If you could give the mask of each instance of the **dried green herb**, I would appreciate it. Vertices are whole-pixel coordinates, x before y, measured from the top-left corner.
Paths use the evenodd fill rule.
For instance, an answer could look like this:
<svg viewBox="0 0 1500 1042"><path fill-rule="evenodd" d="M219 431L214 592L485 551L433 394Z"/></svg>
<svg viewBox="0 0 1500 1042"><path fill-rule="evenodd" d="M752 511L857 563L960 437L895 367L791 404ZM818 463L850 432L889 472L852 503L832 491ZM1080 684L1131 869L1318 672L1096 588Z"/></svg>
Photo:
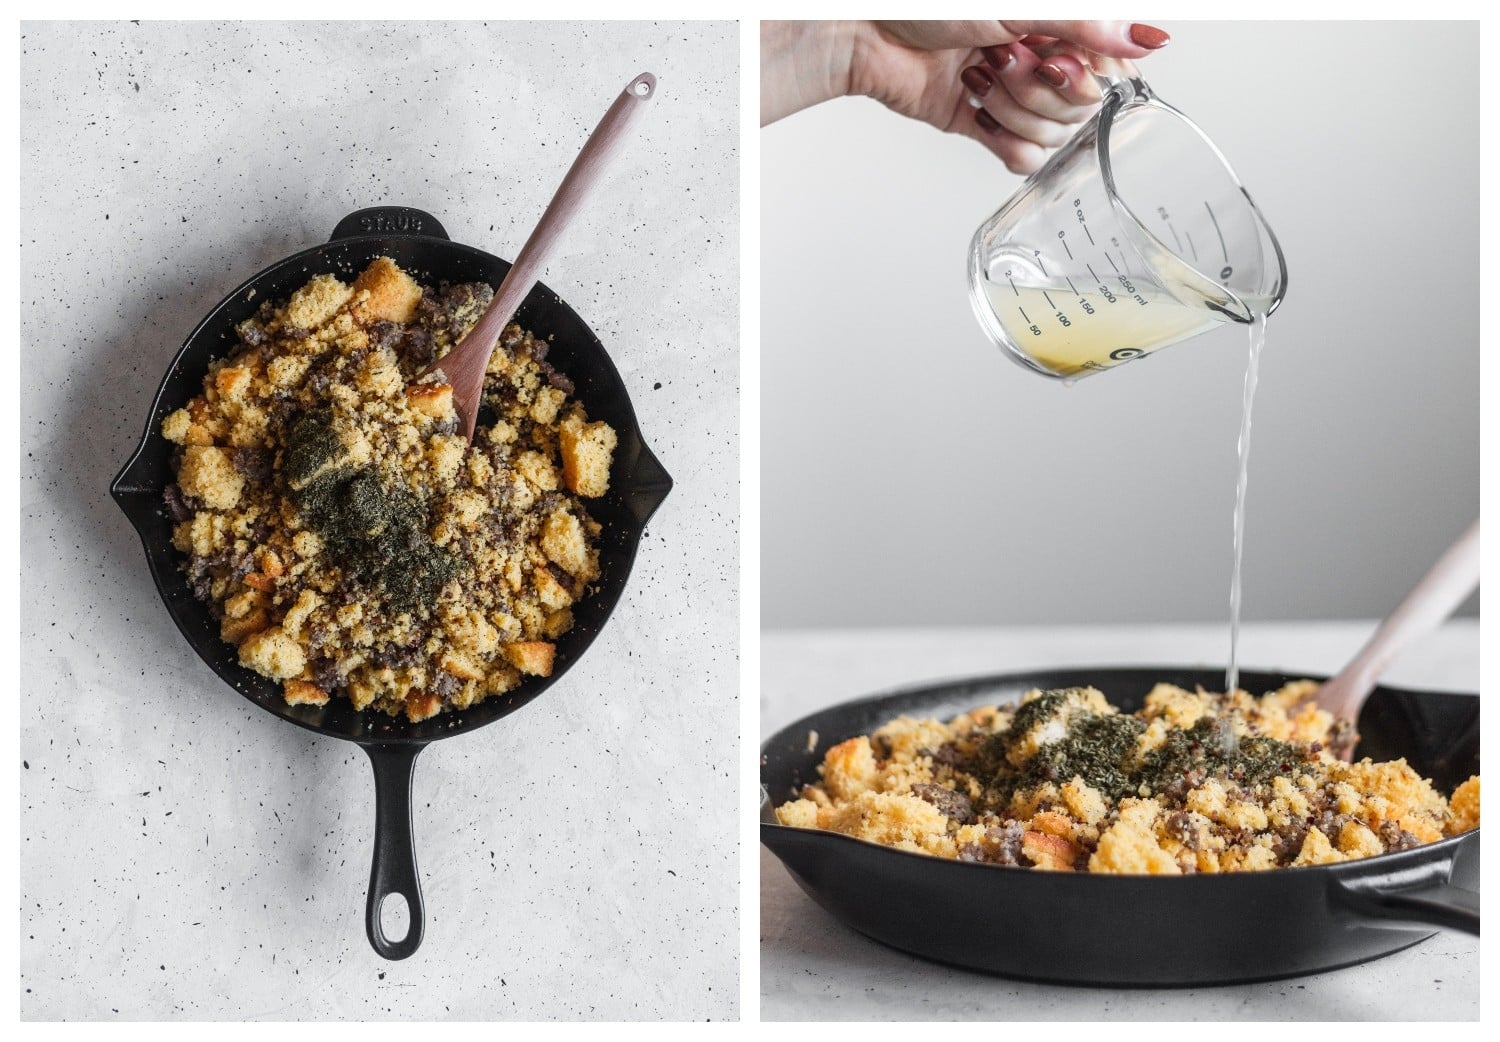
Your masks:
<svg viewBox="0 0 1500 1042"><path fill-rule="evenodd" d="M332 413L330 409L319 409L301 415L288 431L282 465L283 476L288 486L295 490L305 489L327 466L347 454L333 426Z"/></svg>
<svg viewBox="0 0 1500 1042"><path fill-rule="evenodd" d="M434 599L445 585L458 571L459 561L456 554L433 543L420 531L403 527L374 542L367 544L354 564L357 572L369 585L383 593L388 601L399 609L409 609Z"/></svg>
<svg viewBox="0 0 1500 1042"><path fill-rule="evenodd" d="M1055 715L1073 693L1083 691L1078 688L1048 690L1041 693L1035 698L1020 705L1014 715L1009 729L1007 733L1017 738L1032 730L1035 726Z"/></svg>
<svg viewBox="0 0 1500 1042"><path fill-rule="evenodd" d="M1005 753L1030 730L1058 713L1070 697L1071 690L1048 691L1019 707L1008 729L992 734L980 746L975 767L1000 805L1008 801L1014 792L1048 782L1064 784L1077 776L1112 800L1142 792L1159 793L1186 776L1225 778L1247 788L1267 783L1277 775L1289 774L1313 757L1309 748L1259 736L1241 738L1232 750L1226 751L1219 719L1204 717L1188 730L1170 730L1162 746L1143 756L1137 754L1139 737L1148 725L1136 715L1083 713L1074 716L1060 739L1043 745L1018 768L1010 763Z"/></svg>
<svg viewBox="0 0 1500 1042"><path fill-rule="evenodd" d="M1000 790L1005 801L1017 790L1051 782L1061 785L1077 777L1114 799L1134 792L1138 784L1131 774L1136 741L1147 725L1131 715L1085 713L1074 718L1063 737L1044 745L1018 768L1009 763L1005 750L1052 712L1032 712L1023 719L1019 711L1010 728L987 738L979 751L981 770L988 780L988 787ZM1055 693L1050 693L1020 707L1024 712ZM1050 700L1051 709L1055 711L1064 699Z"/></svg>
<svg viewBox="0 0 1500 1042"><path fill-rule="evenodd" d="M1042 747L1026 765L1022 784L1036 784L1046 780L1062 784L1077 776L1112 799L1135 792L1138 785L1131 772L1138 737L1145 729L1145 724L1133 716L1117 714L1085 716L1075 721L1063 738Z"/></svg>
<svg viewBox="0 0 1500 1042"><path fill-rule="evenodd" d="M1249 788L1263 784L1280 774L1290 774L1295 767L1309 759L1309 750L1264 736L1241 737L1232 750L1226 752L1221 720L1204 717L1190 729L1169 731L1163 745L1145 756L1138 772L1140 778L1154 793L1190 773L1229 779Z"/></svg>
<svg viewBox="0 0 1500 1042"><path fill-rule="evenodd" d="M347 454L335 430L330 410L317 410L304 415L289 430L282 472L292 501L307 524L322 537L327 553L351 578L378 593L396 610L410 610L433 599L459 570L458 555L433 543L427 533L430 524L427 506L408 488L384 486L373 468L357 469L339 466L339 461Z"/></svg>

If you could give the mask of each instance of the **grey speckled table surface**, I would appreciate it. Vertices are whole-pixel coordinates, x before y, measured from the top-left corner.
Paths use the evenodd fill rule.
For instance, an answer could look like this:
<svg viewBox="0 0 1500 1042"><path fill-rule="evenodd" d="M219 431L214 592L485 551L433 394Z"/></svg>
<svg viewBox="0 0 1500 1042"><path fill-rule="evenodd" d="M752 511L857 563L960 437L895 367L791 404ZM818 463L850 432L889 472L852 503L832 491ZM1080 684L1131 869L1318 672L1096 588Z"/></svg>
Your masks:
<svg viewBox="0 0 1500 1042"><path fill-rule="evenodd" d="M20 1011L23 1018L732 1018L738 1006L738 841L736 819L737 578L738 34L734 24L23 23L21 28L22 588ZM512 258L593 124L626 82L643 69L657 73L662 88L630 149L542 277L595 328L623 374L648 440L677 483L649 529L625 595L592 651L536 704L482 731L433 745L418 761L413 799L427 913L425 944L410 961L384 963L362 933L374 811L369 764L354 745L310 735L264 714L220 682L184 643L156 595L137 539L105 491L138 439L161 373L194 324L229 290L272 261L324 240L344 214L372 204L407 204L436 214L454 239Z"/></svg>
<svg viewBox="0 0 1500 1042"><path fill-rule="evenodd" d="M1442 932L1403 951L1365 964L1306 977L1261 983L1192 989L1102 989L1018 982L926 962L858 935L813 903L765 847L761 852L761 1017L766 1020L994 1020L1017 1021L1184 1020L1221 1021L1474 1020L1479 1017L1481 981L1478 937ZM771 631L763 636L761 726L765 736L820 708L877 692L947 678L1085 665L1215 664L1227 656L1227 625ZM1374 630L1374 622L1247 624L1241 633L1241 662L1248 668L1325 675L1336 671ZM1476 619L1454 620L1406 650L1385 674L1386 683L1420 689L1466 692L1478 691L1480 631Z"/></svg>

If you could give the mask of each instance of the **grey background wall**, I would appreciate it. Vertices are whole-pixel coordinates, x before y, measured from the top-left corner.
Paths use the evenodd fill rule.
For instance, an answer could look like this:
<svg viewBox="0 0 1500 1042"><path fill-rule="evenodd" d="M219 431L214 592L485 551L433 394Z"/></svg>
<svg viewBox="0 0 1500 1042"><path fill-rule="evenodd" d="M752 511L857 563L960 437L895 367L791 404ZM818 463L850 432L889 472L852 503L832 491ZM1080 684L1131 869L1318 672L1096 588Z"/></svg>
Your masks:
<svg viewBox="0 0 1500 1042"><path fill-rule="evenodd" d="M1067 389L1021 370L991 346L971 316L963 260L972 230L1021 184L977 144L895 116L868 99L845 99L801 113L763 131L762 276L762 624L770 626L1178 621L1227 619L1238 426L1247 352L1244 328L1225 328ZM1288 297L1269 327L1254 415L1244 569L1246 619L1381 617L1479 511L1478 28L1475 23L1163 23L1174 42L1140 66L1155 90L1205 127L1234 165L1279 236L1289 267Z"/></svg>

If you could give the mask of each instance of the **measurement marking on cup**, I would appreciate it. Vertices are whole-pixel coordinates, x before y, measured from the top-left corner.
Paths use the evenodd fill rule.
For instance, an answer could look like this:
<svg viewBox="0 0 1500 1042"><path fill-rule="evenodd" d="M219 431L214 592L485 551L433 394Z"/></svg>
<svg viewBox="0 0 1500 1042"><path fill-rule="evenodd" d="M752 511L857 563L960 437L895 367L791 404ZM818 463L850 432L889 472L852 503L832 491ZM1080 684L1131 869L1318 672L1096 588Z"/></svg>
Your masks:
<svg viewBox="0 0 1500 1042"><path fill-rule="evenodd" d="M1086 263L1086 268L1095 282L1098 283L1102 281L1090 265Z"/></svg>
<svg viewBox="0 0 1500 1042"><path fill-rule="evenodd" d="M1050 296L1047 291L1043 290L1043 295L1049 306L1054 311L1058 310L1054 302L1052 302Z"/></svg>
<svg viewBox="0 0 1500 1042"><path fill-rule="evenodd" d="M1060 232L1059 238L1067 254L1069 260L1074 260L1073 256L1064 236Z"/></svg>
<svg viewBox="0 0 1500 1042"><path fill-rule="evenodd" d="M1184 234L1186 236L1190 251L1192 252L1193 259L1196 261L1198 258L1196 247L1192 239L1190 231L1185 231Z"/></svg>
<svg viewBox="0 0 1500 1042"><path fill-rule="evenodd" d="M1065 276L1065 280L1069 286L1070 290L1075 296L1079 295L1077 290L1070 277Z"/></svg>
<svg viewBox="0 0 1500 1042"><path fill-rule="evenodd" d="M1216 216L1207 200L1206 199L1204 204L1218 236L1225 263L1228 263L1227 247L1218 222Z"/></svg>
<svg viewBox="0 0 1500 1042"><path fill-rule="evenodd" d="M1019 291L1014 282L1013 278L1007 275L1007 280L1012 288L1015 295L1019 297Z"/></svg>
<svg viewBox="0 0 1500 1042"><path fill-rule="evenodd" d="M1106 259L1117 274L1120 274L1120 270L1118 266L1116 266L1113 260L1107 252L1104 255Z"/></svg>
<svg viewBox="0 0 1500 1042"><path fill-rule="evenodd" d="M1033 252L1039 269L1044 277L1048 275L1048 274L1040 251L1034 250Z"/></svg>
<svg viewBox="0 0 1500 1042"><path fill-rule="evenodd" d="M1018 306L1018 310L1020 313L1024 321L1030 326L1031 322L1023 307Z"/></svg>
<svg viewBox="0 0 1500 1042"><path fill-rule="evenodd" d="M1174 242L1179 253L1182 252L1182 243L1175 228L1169 220L1167 224L1169 230L1174 238Z"/></svg>
<svg viewBox="0 0 1500 1042"><path fill-rule="evenodd" d="M1093 246L1097 245L1093 239L1086 223L1082 223L1081 225L1088 239L1090 245Z"/></svg>

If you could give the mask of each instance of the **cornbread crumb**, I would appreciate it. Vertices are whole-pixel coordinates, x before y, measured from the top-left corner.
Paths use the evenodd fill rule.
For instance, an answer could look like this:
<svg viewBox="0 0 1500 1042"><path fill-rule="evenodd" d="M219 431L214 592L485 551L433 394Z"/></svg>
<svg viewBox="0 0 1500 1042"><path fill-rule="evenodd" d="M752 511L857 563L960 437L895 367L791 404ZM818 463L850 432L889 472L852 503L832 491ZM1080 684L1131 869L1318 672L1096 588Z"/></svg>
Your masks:
<svg viewBox="0 0 1500 1042"><path fill-rule="evenodd" d="M284 688L284 696L286 703L294 705L304 704L317 705L325 705L329 700L329 695L315 685L304 681L294 679L285 681Z"/></svg>
<svg viewBox="0 0 1500 1042"><path fill-rule="evenodd" d="M1453 834L1478 828L1480 815L1480 778L1474 775L1457 788L1449 802L1451 817L1448 831Z"/></svg>
<svg viewBox="0 0 1500 1042"><path fill-rule="evenodd" d="M281 628L272 627L248 636L240 646L239 656L241 664L273 679L284 680L293 678L301 674L306 665L306 657L301 645Z"/></svg>
<svg viewBox="0 0 1500 1042"><path fill-rule="evenodd" d="M422 295L421 287L389 258L376 258L356 280L352 288L352 295L359 299L357 309L361 317L370 322L382 321L405 323L411 320L415 308Z"/></svg>
<svg viewBox="0 0 1500 1042"><path fill-rule="evenodd" d="M855 798L818 813L819 826L904 850L942 854L953 850L954 844L947 831L948 818L934 806L912 795L864 791Z"/></svg>
<svg viewBox="0 0 1500 1042"><path fill-rule="evenodd" d="M219 396L229 401L239 401L244 397L252 382L251 369L243 366L227 366L218 370L212 377L213 385Z"/></svg>
<svg viewBox="0 0 1500 1042"><path fill-rule="evenodd" d="M535 451L527 451L519 454L516 460L516 470L541 492L554 491L559 487L557 471L551 460L543 453Z"/></svg>
<svg viewBox="0 0 1500 1042"><path fill-rule="evenodd" d="M544 677L550 676L553 670L555 651L555 645L545 642L534 641L504 644L501 649L505 657L512 665L523 673Z"/></svg>
<svg viewBox="0 0 1500 1042"><path fill-rule="evenodd" d="M169 441L176 443L181 443L185 441L191 422L190 415L186 409L178 409L168 415L163 421L162 430L163 436Z"/></svg>
<svg viewBox="0 0 1500 1042"><path fill-rule="evenodd" d="M878 772L872 745L868 738L861 736L846 741L831 748L825 756L822 775L824 789L836 800L849 800L874 788Z"/></svg>
<svg viewBox="0 0 1500 1042"><path fill-rule="evenodd" d="M798 799L782 805L776 812L779 823L785 825L804 828L818 828L818 805L810 799Z"/></svg>
<svg viewBox="0 0 1500 1042"><path fill-rule="evenodd" d="M604 422L588 423L577 413L570 413L558 427L563 467L564 481L569 489L581 496L596 497L604 495L608 488L609 470L617 440L616 432Z"/></svg>
<svg viewBox="0 0 1500 1042"><path fill-rule="evenodd" d="M178 473L178 483L183 493L199 500L210 509L224 511L234 508L239 501L244 483L230 456L225 450L216 447L192 445L184 450Z"/></svg>
<svg viewBox="0 0 1500 1042"><path fill-rule="evenodd" d="M283 629L290 634L299 635L303 625L323 602L322 597L314 590L305 588L299 593L296 601L283 620L282 625Z"/></svg>
<svg viewBox="0 0 1500 1042"><path fill-rule="evenodd" d="M465 447L464 440L458 436L435 435L430 443L427 453L427 461L440 482L447 483L454 479L462 462Z"/></svg>
<svg viewBox="0 0 1500 1042"><path fill-rule="evenodd" d="M557 387L545 387L538 391L529 414L534 423L549 424L554 422L562 405L566 400L566 393Z"/></svg>
<svg viewBox="0 0 1500 1042"><path fill-rule="evenodd" d="M1121 802L1115 823L1100 834L1097 849L1090 858L1088 868L1093 872L1137 874L1181 874L1182 870L1176 859L1163 848L1156 832L1161 809L1155 800L1126 799Z"/></svg>
<svg viewBox="0 0 1500 1042"><path fill-rule="evenodd" d="M448 384L427 382L414 384L407 390L407 396L413 407L424 414L439 419L448 419L454 415L453 388Z"/></svg>
<svg viewBox="0 0 1500 1042"><path fill-rule="evenodd" d="M249 637L266 629L270 623L269 615L263 606L254 605L243 615L233 617L226 615L220 625L220 637L230 644L239 644Z"/></svg>
<svg viewBox="0 0 1500 1042"><path fill-rule="evenodd" d="M350 297L350 288L331 275L319 275L293 294L286 306L282 323L283 327L299 330L316 330L334 316Z"/></svg>
<svg viewBox="0 0 1500 1042"><path fill-rule="evenodd" d="M572 575L587 577L591 570L588 545L582 524L570 513L565 510L559 509L551 513L543 524L541 538L541 547L547 558Z"/></svg>
<svg viewBox="0 0 1500 1042"><path fill-rule="evenodd" d="M310 359L293 356L280 356L270 361L267 367L268 379L273 386L279 388L289 388L299 383L306 373L310 363Z"/></svg>

